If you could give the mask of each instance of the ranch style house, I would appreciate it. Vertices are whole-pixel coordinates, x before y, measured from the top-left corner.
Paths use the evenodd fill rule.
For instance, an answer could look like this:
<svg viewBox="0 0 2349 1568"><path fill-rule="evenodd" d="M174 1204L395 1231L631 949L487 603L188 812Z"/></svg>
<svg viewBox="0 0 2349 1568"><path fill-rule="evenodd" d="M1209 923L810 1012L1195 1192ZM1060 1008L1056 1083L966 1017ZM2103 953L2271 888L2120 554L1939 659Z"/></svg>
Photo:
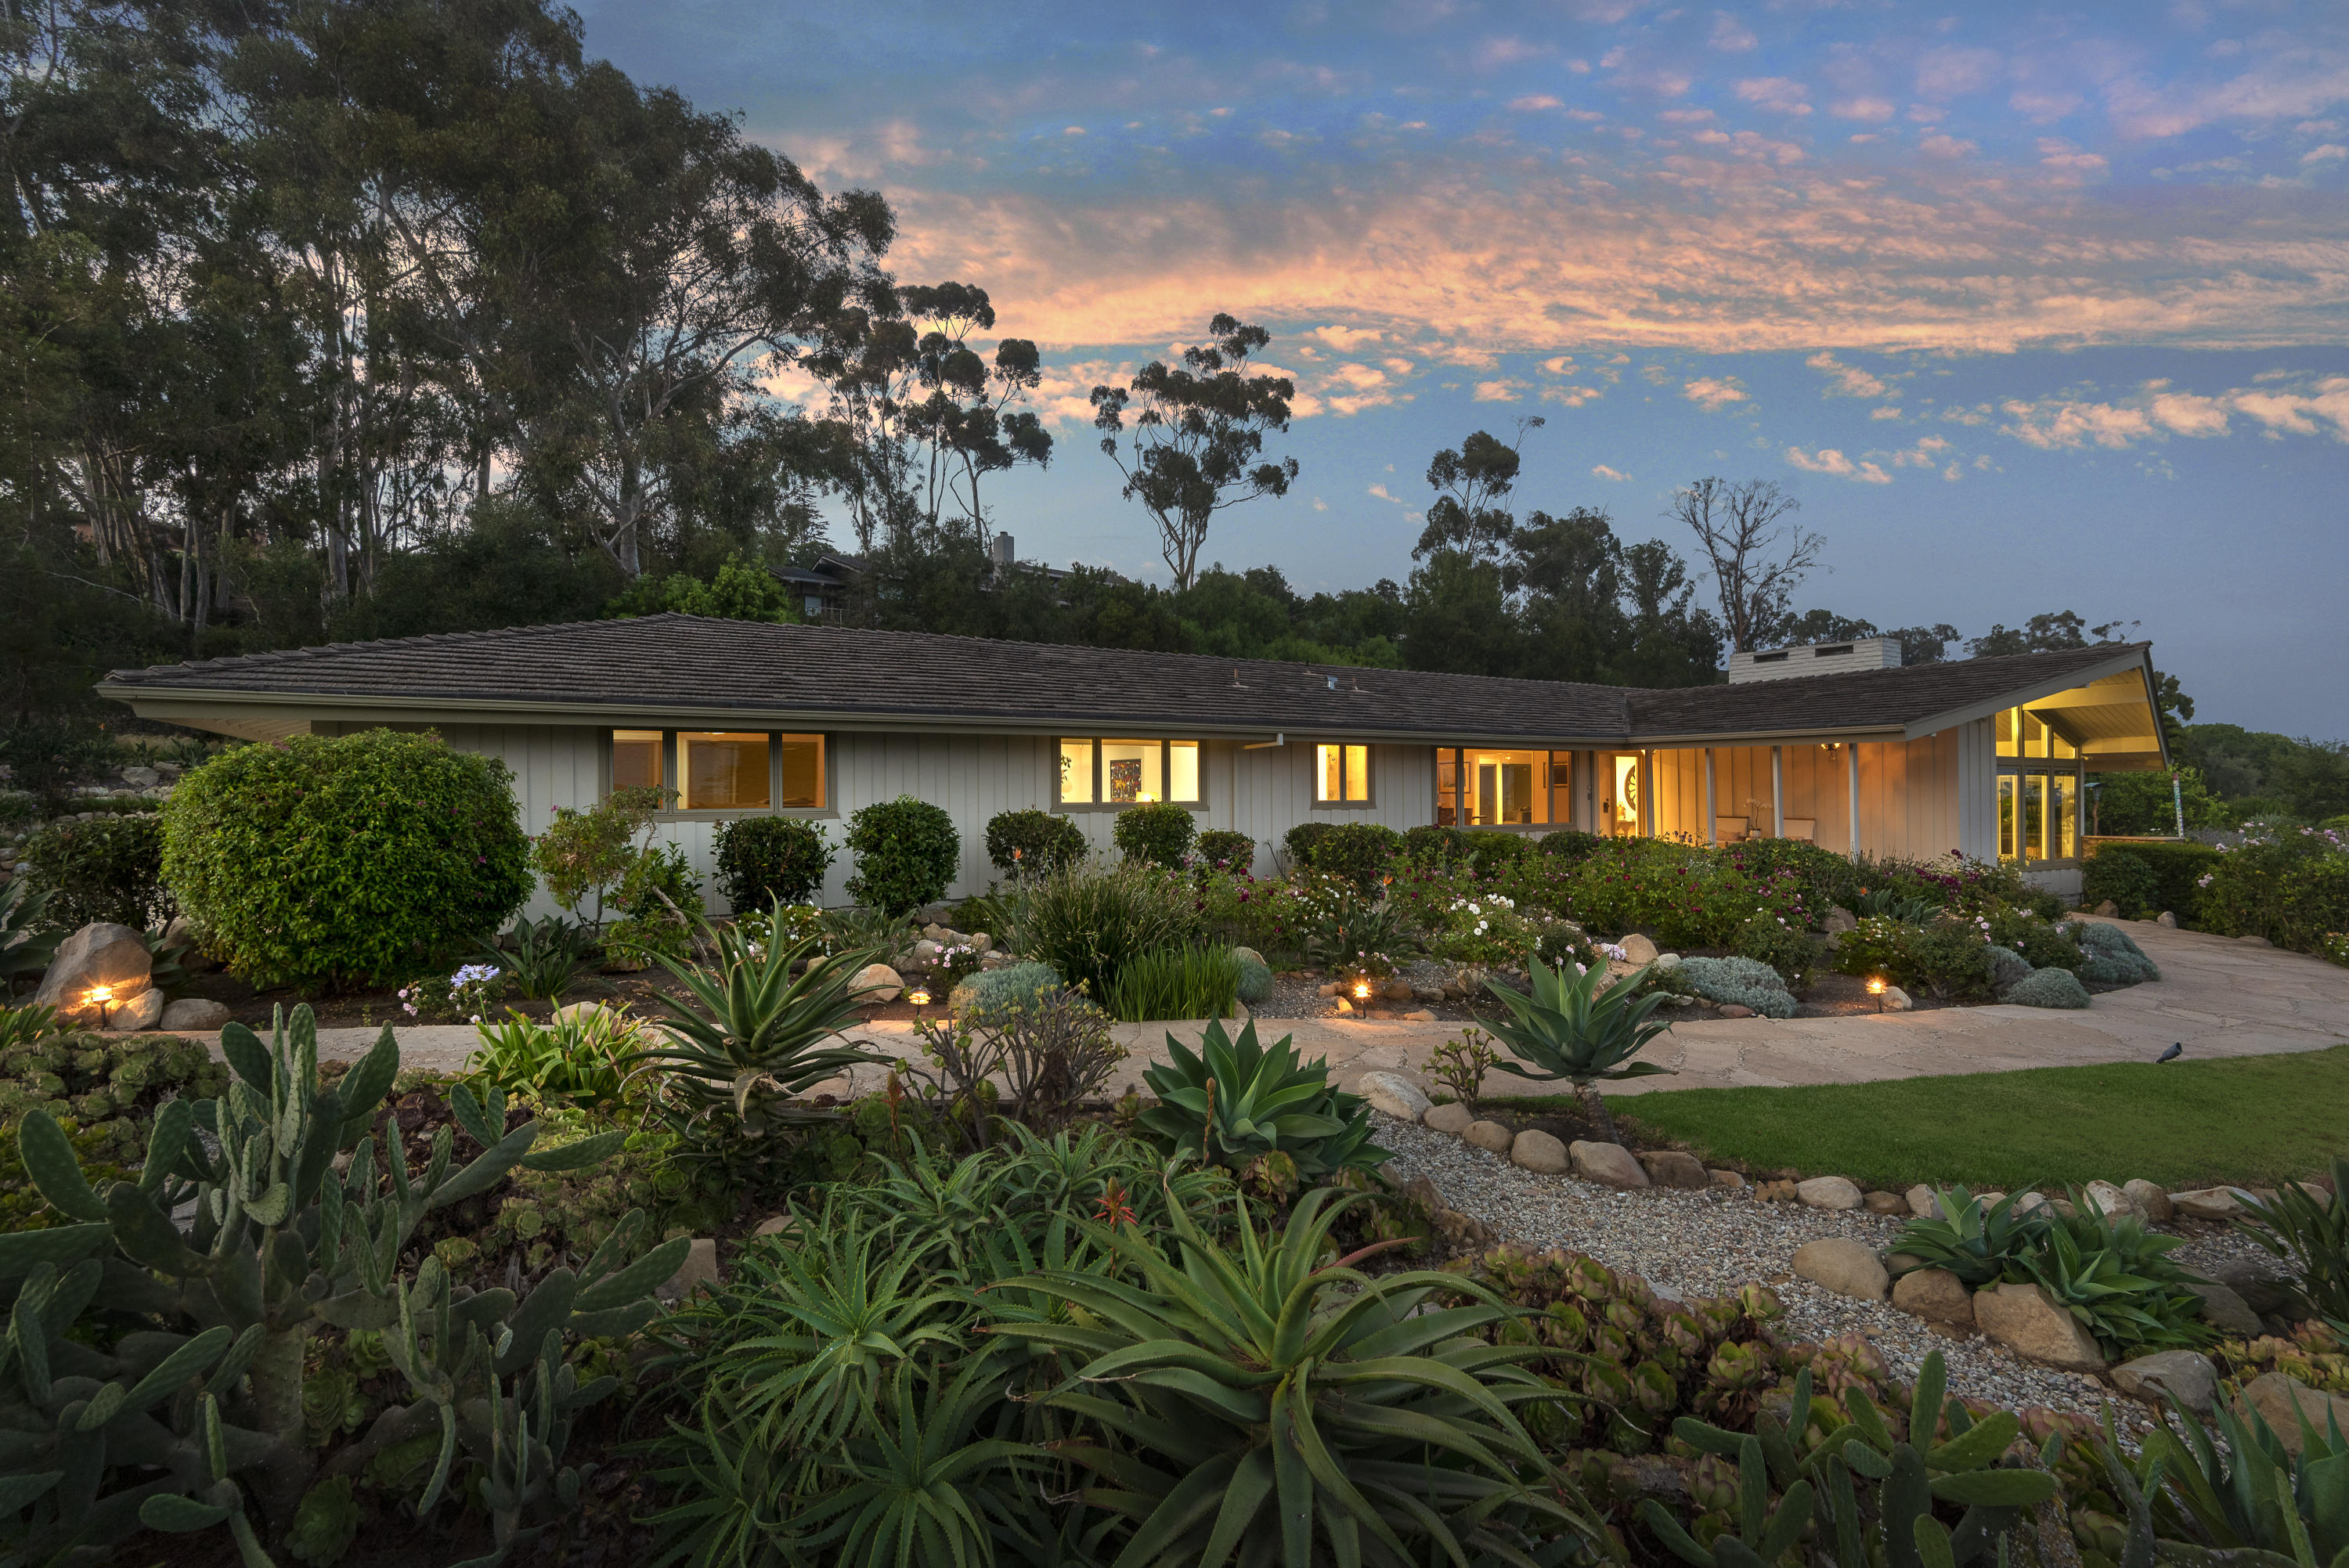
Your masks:
<svg viewBox="0 0 2349 1568"><path fill-rule="evenodd" d="M1664 690L1136 652L661 615L337 645L113 673L98 689L143 717L256 740L385 727L436 730L453 747L501 758L512 771L526 831L543 831L558 808L586 809L617 786L660 784L677 792L660 829L709 879L716 827L750 813L843 820L863 805L908 793L947 808L961 833L962 868L950 897L983 891L999 876L983 850L986 821L1006 809L1069 812L1105 851L1116 811L1144 801L1180 801L1206 827L1249 833L1263 874L1289 828L1309 820L1437 824L1534 835L1562 828L1713 844L1760 837L1797 837L1853 856L2005 858L2058 893L2078 892L2085 773L2168 767L2147 643L1900 667L1898 643L1881 639L1732 655L1727 684ZM845 854L833 866L823 902L844 903Z"/></svg>

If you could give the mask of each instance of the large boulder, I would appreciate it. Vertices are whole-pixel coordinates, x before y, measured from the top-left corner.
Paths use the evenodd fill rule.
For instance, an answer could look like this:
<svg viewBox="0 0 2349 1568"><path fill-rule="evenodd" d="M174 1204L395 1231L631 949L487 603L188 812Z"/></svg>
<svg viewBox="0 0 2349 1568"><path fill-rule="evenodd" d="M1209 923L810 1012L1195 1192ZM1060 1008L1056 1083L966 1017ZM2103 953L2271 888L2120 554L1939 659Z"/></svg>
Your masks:
<svg viewBox="0 0 2349 1568"><path fill-rule="evenodd" d="M1472 1110L1463 1104L1453 1102L1433 1107L1423 1113L1422 1121L1432 1130L1462 1136L1476 1119Z"/></svg>
<svg viewBox="0 0 2349 1568"><path fill-rule="evenodd" d="M682 1302L698 1287L706 1284L714 1288L721 1282L715 1241L710 1238L696 1238L691 1242L688 1252L677 1272L670 1279L656 1288L656 1298L666 1305L674 1305Z"/></svg>
<svg viewBox="0 0 2349 1568"><path fill-rule="evenodd" d="M895 1000L904 986L903 977L896 970L885 964L874 963L860 968L850 981L849 991L852 999L862 1005L884 1004Z"/></svg>
<svg viewBox="0 0 2349 1568"><path fill-rule="evenodd" d="M1651 1184L1648 1175L1635 1157L1620 1144L1578 1140L1570 1145L1568 1151L1574 1174L1581 1180L1629 1190L1647 1189Z"/></svg>
<svg viewBox="0 0 2349 1568"><path fill-rule="evenodd" d="M223 1003L209 998L186 997L170 1002L163 1009L160 1026L166 1031L201 1032L217 1030L231 1018L231 1011Z"/></svg>
<svg viewBox="0 0 2349 1568"><path fill-rule="evenodd" d="M2042 1287L2035 1284L2003 1284L1974 1294L1972 1304L1976 1325L1990 1337L2028 1359L2062 1369L2085 1373L2101 1373L2107 1365L2094 1337Z"/></svg>
<svg viewBox="0 0 2349 1568"><path fill-rule="evenodd" d="M2106 1217L2115 1221L2132 1216L2143 1219L2149 1218L2137 1200L2123 1188L2101 1180L2087 1182L2085 1191L2086 1197L2093 1201Z"/></svg>
<svg viewBox="0 0 2349 1568"><path fill-rule="evenodd" d="M1639 1150L1635 1156L1654 1187L1701 1191L1712 1185L1712 1178L1698 1158L1682 1150Z"/></svg>
<svg viewBox="0 0 2349 1568"><path fill-rule="evenodd" d="M2184 1287L2202 1298L2201 1320L2229 1337L2248 1339L2259 1336L2266 1331L2260 1317L2240 1294L2230 1286L2213 1282L2188 1280ZM2344 1424L2344 1431L2349 1431L2349 1424Z"/></svg>
<svg viewBox="0 0 2349 1568"><path fill-rule="evenodd" d="M1863 1202L1863 1194L1860 1189L1847 1178L1831 1175L1812 1178L1797 1182L1795 1191L1799 1201L1806 1206L1834 1211L1848 1211L1859 1208Z"/></svg>
<svg viewBox="0 0 2349 1568"><path fill-rule="evenodd" d="M2240 1217L2244 1212L2235 1190L2227 1186L2169 1193L2169 1202L2177 1213L2198 1219L2226 1220Z"/></svg>
<svg viewBox="0 0 2349 1568"><path fill-rule="evenodd" d="M2306 1305L2288 1276L2271 1263L2254 1259L2239 1259L2217 1266L2211 1276L2235 1293L2255 1315L2279 1315L2296 1320L2307 1315Z"/></svg>
<svg viewBox="0 0 2349 1568"><path fill-rule="evenodd" d="M107 1012L107 1028L119 1032L135 1032L153 1029L159 1026L166 1007L166 997L161 990L150 986L129 1000L113 1005Z"/></svg>
<svg viewBox="0 0 2349 1568"><path fill-rule="evenodd" d="M1884 1300L1889 1278L1886 1270L1872 1249L1847 1238L1833 1237L1812 1241L1795 1251L1792 1265L1795 1274L1837 1294L1870 1302Z"/></svg>
<svg viewBox="0 0 2349 1568"><path fill-rule="evenodd" d="M1905 1196L1909 1210L1913 1216L1920 1218L1941 1218L1940 1207L1933 1187L1920 1182L1908 1190Z"/></svg>
<svg viewBox="0 0 2349 1568"><path fill-rule="evenodd" d="M1930 1268L1908 1271L1893 1283L1890 1301L1897 1309L1932 1323L1970 1329L1976 1326L1972 1294L1959 1277L1946 1269Z"/></svg>
<svg viewBox="0 0 2349 1568"><path fill-rule="evenodd" d="M1466 1128L1463 1135L1467 1142L1497 1154L1507 1155L1516 1136L1505 1125L1490 1120L1475 1120Z"/></svg>
<svg viewBox="0 0 2349 1568"><path fill-rule="evenodd" d="M1567 1146L1554 1135L1538 1130L1526 1130L1516 1134L1509 1152L1510 1161L1521 1168L1537 1173L1561 1174L1568 1171L1570 1162Z"/></svg>
<svg viewBox="0 0 2349 1568"><path fill-rule="evenodd" d="M2349 1398L2312 1389L2288 1374L2271 1370L2244 1387L2238 1400L2238 1409L2247 1416L2255 1413L2275 1432L2288 1453L2298 1454L2302 1448L2302 1418L2322 1437L2326 1434L2328 1418L2338 1423L2344 1433L2349 1433Z"/></svg>
<svg viewBox="0 0 2349 1568"><path fill-rule="evenodd" d="M33 1005L55 1006L64 1023L102 1027L103 1016L118 1003L128 1001L150 988L152 960L141 934L125 925L101 922L85 925L61 942L32 1000ZM93 992L104 993L98 1000L92 1000Z"/></svg>
<svg viewBox="0 0 2349 1568"><path fill-rule="evenodd" d="M2122 1191L2154 1224L2168 1224L2175 1218L2175 1210L2168 1194L2160 1184L2143 1179L2134 1179L2123 1183Z"/></svg>
<svg viewBox="0 0 2349 1568"><path fill-rule="evenodd" d="M1402 1120L1416 1122L1430 1108L1430 1099L1412 1080L1399 1074L1387 1071L1372 1071L1362 1074L1356 1083L1355 1089L1373 1109Z"/></svg>
<svg viewBox="0 0 2349 1568"><path fill-rule="evenodd" d="M2217 1392L2217 1373L2208 1357L2188 1350L2168 1350L2143 1356L2115 1367L2110 1376L2119 1391L2158 1406L2171 1397L2199 1417L2211 1414Z"/></svg>
<svg viewBox="0 0 2349 1568"><path fill-rule="evenodd" d="M1626 961L1636 967L1654 963L1661 955L1660 949L1651 938L1636 932L1625 935L1616 944L1622 951Z"/></svg>

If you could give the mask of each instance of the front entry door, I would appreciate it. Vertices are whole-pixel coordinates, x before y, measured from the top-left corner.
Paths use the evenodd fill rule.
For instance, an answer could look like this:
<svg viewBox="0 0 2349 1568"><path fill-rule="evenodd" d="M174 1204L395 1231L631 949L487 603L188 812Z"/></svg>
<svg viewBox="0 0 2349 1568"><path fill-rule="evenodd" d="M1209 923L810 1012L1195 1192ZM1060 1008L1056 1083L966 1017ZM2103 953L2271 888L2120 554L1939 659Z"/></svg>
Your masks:
<svg viewBox="0 0 2349 1568"><path fill-rule="evenodd" d="M1641 790L1643 786L1640 755L1635 752L1600 753L1598 783L1599 791L1599 818L1594 830L1604 836L1637 837L1643 833Z"/></svg>

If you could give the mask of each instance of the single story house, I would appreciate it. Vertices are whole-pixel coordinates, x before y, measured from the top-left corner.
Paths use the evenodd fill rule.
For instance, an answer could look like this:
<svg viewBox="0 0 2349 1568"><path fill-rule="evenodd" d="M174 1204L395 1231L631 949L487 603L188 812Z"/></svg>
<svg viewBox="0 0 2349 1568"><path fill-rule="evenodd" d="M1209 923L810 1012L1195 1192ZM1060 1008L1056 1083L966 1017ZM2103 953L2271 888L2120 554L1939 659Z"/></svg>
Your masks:
<svg viewBox="0 0 2349 1568"><path fill-rule="evenodd" d="M985 890L998 875L984 853L984 826L998 811L1033 807L1069 814L1105 850L1117 811L1144 800L1181 801L1208 828L1238 829L1256 840L1260 873L1289 828L1309 820L1439 824L1537 834L1561 827L1708 843L1792 836L1858 856L2008 858L2059 892L2077 892L2083 772L2168 766L2147 643L1899 667L1898 645L1883 639L1733 655L1728 684L1665 690L1170 655L665 615L329 645L114 673L98 689L146 717L257 740L383 727L437 729L452 746L501 758L513 771L526 831L543 830L557 808L586 809L618 785L660 783L678 793L660 829L708 876L717 827L750 813L842 820L864 805L909 793L950 810L964 846L955 895ZM843 853L823 892L826 903L845 902Z"/></svg>

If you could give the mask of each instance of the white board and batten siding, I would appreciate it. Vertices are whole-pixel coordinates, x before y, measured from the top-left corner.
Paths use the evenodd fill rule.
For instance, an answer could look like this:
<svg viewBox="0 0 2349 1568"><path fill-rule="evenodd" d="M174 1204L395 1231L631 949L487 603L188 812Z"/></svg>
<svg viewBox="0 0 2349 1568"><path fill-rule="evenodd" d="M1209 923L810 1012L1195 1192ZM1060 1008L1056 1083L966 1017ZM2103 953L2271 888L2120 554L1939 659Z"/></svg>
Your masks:
<svg viewBox="0 0 2349 1568"><path fill-rule="evenodd" d="M987 859L987 821L1003 810L1052 808L1059 737L942 732L928 734L843 732L828 736L831 807L814 818L839 847L849 814L866 805L909 794L946 808L961 837L961 864L948 898L985 892L1000 875ZM1234 741L1206 741L1201 758L1203 803L1195 810L1201 829L1237 829L1257 841L1258 874L1274 870L1274 851L1289 827L1309 820L1375 821L1400 830L1433 820L1433 753L1430 746L1373 745L1371 800L1368 804L1324 808L1314 801L1313 747L1301 743L1249 749ZM535 836L551 824L557 808L585 810L601 799L606 777L606 731L595 727L539 725L437 726L450 747L499 758L512 770L524 831ZM657 838L678 846L700 876L711 913L727 912L713 872L717 820L681 818L658 823ZM1095 809L1071 812L1098 851L1111 855L1115 810ZM820 900L826 904L846 904L851 860L843 849L833 861ZM523 912L531 918L557 912L542 888Z"/></svg>
<svg viewBox="0 0 2349 1568"><path fill-rule="evenodd" d="M1859 842L1862 852L1874 857L1930 861L1956 851L1973 860L1994 858L1996 824L1994 737L1989 720L1981 720L1903 742L1859 743ZM1784 817L1813 823L1813 842L1841 853L1851 844L1851 800L1847 755L1812 742L1783 745L1780 771ZM1772 825L1771 748L1766 746L1723 746L1713 748L1716 812L1723 818L1749 817L1764 835ZM1656 752L1658 833L1704 842L1704 750L1692 747Z"/></svg>

